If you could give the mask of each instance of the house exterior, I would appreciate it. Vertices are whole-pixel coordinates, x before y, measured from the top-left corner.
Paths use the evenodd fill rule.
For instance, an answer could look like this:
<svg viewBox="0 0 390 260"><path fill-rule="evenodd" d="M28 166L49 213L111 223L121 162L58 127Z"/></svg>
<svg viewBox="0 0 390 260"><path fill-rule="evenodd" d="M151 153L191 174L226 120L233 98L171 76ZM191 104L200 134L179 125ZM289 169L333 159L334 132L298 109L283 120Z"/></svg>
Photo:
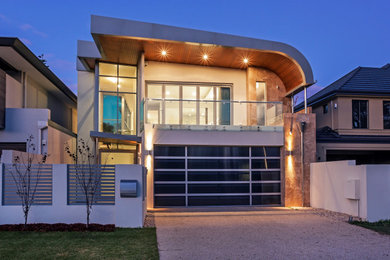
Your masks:
<svg viewBox="0 0 390 260"><path fill-rule="evenodd" d="M143 164L148 168L147 181L147 208L155 207L227 205L271 205L300 206L309 204L309 163L315 160L315 114L291 114L290 95L313 81L312 69L306 58L296 49L283 43L149 23L98 16L91 16L91 33L93 41L79 41L77 54L78 84L78 135L93 146L100 163L117 164Z"/></svg>
<svg viewBox="0 0 390 260"><path fill-rule="evenodd" d="M317 135L317 161L324 161L347 160L356 160L357 164L390 164L390 63L380 68L367 67L358 67L308 99L308 104L316 115Z"/></svg>
<svg viewBox="0 0 390 260"><path fill-rule="evenodd" d="M48 163L64 163L69 162L69 156L65 155L64 145L65 141L71 145L75 142L77 129L77 98L74 93L17 38L0 37L0 152L2 152L2 162L12 162L12 152L4 152L8 150L25 151L33 152L26 147L26 140L31 134L36 148L34 153L43 154L48 153Z"/></svg>

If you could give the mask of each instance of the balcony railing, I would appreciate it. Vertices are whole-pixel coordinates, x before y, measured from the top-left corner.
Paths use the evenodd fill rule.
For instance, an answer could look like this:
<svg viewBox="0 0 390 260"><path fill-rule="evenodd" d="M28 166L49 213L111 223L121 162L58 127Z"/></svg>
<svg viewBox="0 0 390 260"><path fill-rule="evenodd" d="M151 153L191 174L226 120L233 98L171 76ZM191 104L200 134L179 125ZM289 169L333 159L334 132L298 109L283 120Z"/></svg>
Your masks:
<svg viewBox="0 0 390 260"><path fill-rule="evenodd" d="M268 102L246 101L210 100L188 100L166 99L144 99L144 119L146 124L151 124L167 126L171 129L197 129L201 130L206 129L224 130L245 129L258 129L268 127L276 127L279 129L283 125L282 116L283 106L282 102Z"/></svg>

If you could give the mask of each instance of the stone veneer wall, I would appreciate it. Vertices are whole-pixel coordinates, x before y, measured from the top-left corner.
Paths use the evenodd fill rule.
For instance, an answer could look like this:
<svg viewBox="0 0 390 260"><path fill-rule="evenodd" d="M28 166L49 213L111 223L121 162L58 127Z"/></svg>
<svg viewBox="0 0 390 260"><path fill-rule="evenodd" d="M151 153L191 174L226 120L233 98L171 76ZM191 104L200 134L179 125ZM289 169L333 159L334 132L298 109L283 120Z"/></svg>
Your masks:
<svg viewBox="0 0 390 260"><path fill-rule="evenodd" d="M294 206L310 206L310 163L315 162L316 158L316 121L315 114L309 114L297 113L293 114L289 113L284 113L284 129L285 143L283 155L284 155L284 179L282 175L282 183L284 181L284 198L285 206L289 207ZM306 124L304 133L304 172L303 177L304 181L303 186L304 195L302 193L302 184L301 141L300 123L304 121ZM292 127L292 133L290 136L290 130ZM302 194L304 198L302 202Z"/></svg>
<svg viewBox="0 0 390 260"><path fill-rule="evenodd" d="M247 69L247 100L252 101L256 101L256 82L265 82L266 86L266 101L274 101L283 102L283 112L290 112L290 100L287 98L285 98L286 90L284 85L282 81L278 76L278 75L271 71L263 68L249 67ZM256 105L248 105L248 121L249 125L254 125L257 123L256 118Z"/></svg>

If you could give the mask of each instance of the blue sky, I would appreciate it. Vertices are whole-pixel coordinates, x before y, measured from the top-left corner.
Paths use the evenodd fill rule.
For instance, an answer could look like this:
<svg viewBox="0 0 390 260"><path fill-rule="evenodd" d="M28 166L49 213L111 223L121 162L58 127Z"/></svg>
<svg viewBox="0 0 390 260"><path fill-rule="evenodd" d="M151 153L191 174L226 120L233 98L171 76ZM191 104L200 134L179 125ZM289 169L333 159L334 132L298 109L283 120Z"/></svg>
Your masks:
<svg viewBox="0 0 390 260"><path fill-rule="evenodd" d="M219 0L175 1L168 0L160 1L99 1L68 0L64 1L21 1L2 0L0 12L0 36L9 36L18 37L37 55L44 54L51 69L75 92L77 88L77 74L75 69L76 49L77 40L91 40L90 29L90 15L94 14L212 31L283 42L292 45L305 55L312 67L315 79L319 82L309 92L314 92L331 83L358 66L371 66L378 67L390 62L390 0L321 1L279 0L267 1L263 0L251 1L243 0L237 1Z"/></svg>

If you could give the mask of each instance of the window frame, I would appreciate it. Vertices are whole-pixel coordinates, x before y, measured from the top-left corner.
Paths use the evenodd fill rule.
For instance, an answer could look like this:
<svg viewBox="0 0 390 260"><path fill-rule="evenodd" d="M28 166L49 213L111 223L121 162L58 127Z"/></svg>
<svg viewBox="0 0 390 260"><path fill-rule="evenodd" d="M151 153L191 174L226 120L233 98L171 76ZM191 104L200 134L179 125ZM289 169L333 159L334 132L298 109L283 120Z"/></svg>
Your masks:
<svg viewBox="0 0 390 260"><path fill-rule="evenodd" d="M328 114L329 110L329 105L327 104L329 103L323 105L323 114Z"/></svg>
<svg viewBox="0 0 390 260"><path fill-rule="evenodd" d="M364 99L352 99L352 128L355 129L369 129L369 104L368 100ZM361 102L365 102L366 104L366 127L362 127L361 111ZM358 126L355 127L354 120L354 102L359 102L358 105L359 106L358 109L359 110L358 115L359 119L358 122Z"/></svg>
<svg viewBox="0 0 390 260"><path fill-rule="evenodd" d="M213 125L219 125L216 120L217 110L216 105L217 107L217 87L224 88L228 88L229 90L230 97L229 101L232 101L233 93L233 83L209 82L196 82L174 81L163 81L145 80L145 98L148 99L149 97L149 85L162 85L161 91L162 109L163 113L162 118L162 123L165 124L165 101L180 101L179 106L179 125L183 125L183 106L182 101L188 99L183 99L183 88L187 86L191 86L196 87L196 99L190 100L196 102L196 114L197 116L195 125L200 125L200 102L204 100L199 97L201 87L213 87L213 98L212 102L214 102L213 113ZM179 86L179 99L167 99L165 95L166 93L166 86L169 85ZM230 109L230 125L234 120L233 116L234 114L233 107L231 104ZM144 116L148 116L145 113ZM154 97L150 99L155 99Z"/></svg>
<svg viewBox="0 0 390 260"><path fill-rule="evenodd" d="M130 94L131 95L135 95L135 112L134 110L135 115L134 134L130 134L134 136L138 135L138 123L139 117L138 112L139 112L138 89L138 67L135 65L124 64L120 63L106 62L99 62L98 70L96 74L97 80L97 93L98 97L97 101L97 122L98 120L97 129L99 132L103 132L103 110L104 112L103 99L104 93L113 95L114 93L117 98L116 127L118 129L113 133L116 134L125 135L117 130L122 128L122 126L118 126L122 124L119 119L119 111L120 111L118 98L124 95ZM116 87L116 91L101 90L100 77L111 77L111 78L115 77L117 80ZM119 86L121 78L127 79L131 79L135 80L135 92L125 91L121 91ZM101 63L113 65L116 65L116 76L110 75L100 74L100 65ZM134 77L126 76L120 76L120 72L119 70L120 66L128 66L136 68L136 72ZM123 121L123 114L122 119Z"/></svg>
<svg viewBox="0 0 390 260"><path fill-rule="evenodd" d="M389 123L388 122L389 126L387 127L385 127L385 103L389 104L390 106L390 100L382 100L382 104L383 112L382 116L383 118L383 129L390 129L390 110L389 112L389 116L388 114L389 120L388 119Z"/></svg>

